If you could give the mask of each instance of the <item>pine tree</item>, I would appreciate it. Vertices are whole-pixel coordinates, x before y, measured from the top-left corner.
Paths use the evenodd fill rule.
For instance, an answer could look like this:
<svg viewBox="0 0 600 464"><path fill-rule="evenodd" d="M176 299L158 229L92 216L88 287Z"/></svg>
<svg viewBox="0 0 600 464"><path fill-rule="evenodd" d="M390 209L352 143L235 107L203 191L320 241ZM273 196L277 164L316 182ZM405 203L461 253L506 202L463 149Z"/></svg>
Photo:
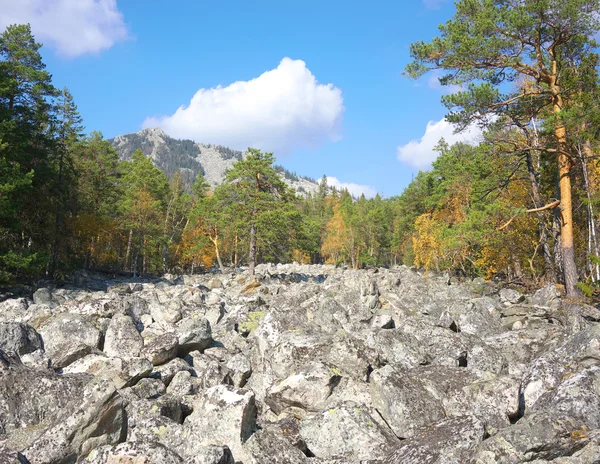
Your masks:
<svg viewBox="0 0 600 464"><path fill-rule="evenodd" d="M40 44L35 42L29 25L14 25L8 27L0 36L0 190L3 194L0 204L3 213L0 217L0 262L4 267L3 278L33 277L50 251L46 245L51 242L53 227L50 203L52 197L48 189L54 174L50 157L54 143L51 130L51 99L57 95L39 52Z"/></svg>
<svg viewBox="0 0 600 464"><path fill-rule="evenodd" d="M265 219L267 215L273 215L285 210L285 204L292 200L292 194L273 167L274 157L272 153L263 153L257 149L249 148L246 158L235 163L231 170L226 174L226 183L221 186L222 191L218 193L220 197L226 199L231 214L235 221L247 230L249 242L249 253L248 257L250 275L254 277L254 271L257 260L257 239L260 235L264 236L271 226ZM266 231L260 230L261 225ZM272 224L278 226L282 224Z"/></svg>
<svg viewBox="0 0 600 464"><path fill-rule="evenodd" d="M527 106L529 112L534 105L540 114L545 111L554 136L551 143L540 149L554 156L559 176L561 225L561 250L565 284L568 296L578 295L577 283L578 277L575 259L571 173L574 157L568 142L569 134L564 118L581 88L581 76L595 45L593 36L600 28L598 16L600 4L599 0L535 0L523 2L508 2L501 0L458 0L456 4L456 12L453 18L439 27L441 34L429 43L418 42L411 45L411 56L415 60L406 67L407 76L417 78L433 68L448 71L440 80L441 84L466 86L465 90L443 97L443 101L450 111L448 119L463 128L475 121L484 121L492 115L500 116ZM534 85L506 93L504 84L526 78L531 79Z"/></svg>
<svg viewBox="0 0 600 464"><path fill-rule="evenodd" d="M55 133L54 162L55 180L53 189L54 209L55 210L53 243L48 268L48 275L53 277L60 258L61 244L64 249L67 239L67 231L65 221L65 217L68 213L71 191L76 184L73 157L73 152L81 139L83 130L82 119L78 112L72 96L67 88L63 88L55 105L55 113L54 117Z"/></svg>
<svg viewBox="0 0 600 464"><path fill-rule="evenodd" d="M139 260L141 256L141 273L162 268L161 261L154 261L160 256L161 218L164 218L169 188L167 176L153 165L152 161L143 154L141 150L137 150L132 156L132 161L123 163L123 174L121 180L124 186L123 195L119 203L119 209L124 219L123 223L127 236L127 249L124 262L124 268L129 268L136 274L140 268Z"/></svg>

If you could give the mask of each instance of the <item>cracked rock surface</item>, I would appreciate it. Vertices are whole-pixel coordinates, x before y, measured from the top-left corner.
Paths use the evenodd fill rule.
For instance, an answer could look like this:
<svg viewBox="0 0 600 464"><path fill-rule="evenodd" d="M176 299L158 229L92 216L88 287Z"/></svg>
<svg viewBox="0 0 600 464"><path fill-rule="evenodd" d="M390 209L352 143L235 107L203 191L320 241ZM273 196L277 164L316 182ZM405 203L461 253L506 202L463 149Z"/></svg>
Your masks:
<svg viewBox="0 0 600 464"><path fill-rule="evenodd" d="M105 275L79 272L73 284L37 288L27 297L0 299L0 463L63 464L69 463L316 464L490 464L494 463L581 464L600 462L600 310L590 305L565 301L553 285L531 294L479 280L457 283L445 276L425 275L408 268L350 270L321 265L257 265L255 280L242 269L222 275L166 276L154 279L110 279Z"/></svg>

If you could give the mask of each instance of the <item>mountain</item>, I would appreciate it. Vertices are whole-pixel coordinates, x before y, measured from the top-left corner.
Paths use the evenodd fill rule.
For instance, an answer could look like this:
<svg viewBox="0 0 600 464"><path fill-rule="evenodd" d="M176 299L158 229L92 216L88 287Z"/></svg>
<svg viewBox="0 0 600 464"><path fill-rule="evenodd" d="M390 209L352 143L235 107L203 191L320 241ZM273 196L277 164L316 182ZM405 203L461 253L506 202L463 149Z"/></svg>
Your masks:
<svg viewBox="0 0 600 464"><path fill-rule="evenodd" d="M121 160L129 160L134 152L139 148L147 156L152 159L153 163L170 178L179 170L185 183L191 186L200 172L213 188L223 183L226 171L237 161L243 159L245 153L219 145L202 144L189 140L181 140L172 138L159 128L150 128L133 133L118 136L108 141L118 150ZM293 188L297 193L303 195L316 192L319 184L313 179L295 174L276 164L275 168L287 184Z"/></svg>

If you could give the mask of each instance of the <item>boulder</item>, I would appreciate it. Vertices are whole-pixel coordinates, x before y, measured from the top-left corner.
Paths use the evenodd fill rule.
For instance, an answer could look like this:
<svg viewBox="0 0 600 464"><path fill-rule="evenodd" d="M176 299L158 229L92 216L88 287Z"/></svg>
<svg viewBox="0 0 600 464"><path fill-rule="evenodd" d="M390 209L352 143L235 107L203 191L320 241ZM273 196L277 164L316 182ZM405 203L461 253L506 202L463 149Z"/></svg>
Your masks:
<svg viewBox="0 0 600 464"><path fill-rule="evenodd" d="M406 376L400 371L394 370L390 365L376 370L371 375L370 384L373 404L389 425L398 438L411 438L416 434L418 429L443 419L446 415L441 401L432 394L423 382Z"/></svg>
<svg viewBox="0 0 600 464"><path fill-rule="evenodd" d="M58 375L50 370L36 370L28 368L22 365L18 358L0 350L0 412L0 436L24 428L29 428L44 424L51 424L57 421L61 414L71 402L77 403L83 400L83 387L90 381L91 377L86 375ZM32 392L32 386L36 387Z"/></svg>
<svg viewBox="0 0 600 464"><path fill-rule="evenodd" d="M192 376L196 376L196 370L187 362L180 358L175 358L168 362L159 366L155 366L151 372L150 377L156 379L160 379L167 388L176 374L182 371L188 371Z"/></svg>
<svg viewBox="0 0 600 464"><path fill-rule="evenodd" d="M226 363L226 367L231 371L233 383L235 387L243 388L252 373L252 366L250 360L242 353L238 353L230 358Z"/></svg>
<svg viewBox="0 0 600 464"><path fill-rule="evenodd" d="M163 364L171 360L176 357L178 349L178 340L177 335L171 332L168 332L158 336L145 343L139 355L147 359L155 366Z"/></svg>
<svg viewBox="0 0 600 464"><path fill-rule="evenodd" d="M84 464L111 464L115 463L148 464L184 464L183 460L180 456L163 445L153 441L136 441L134 442L127 442L116 445L100 447L92 451L82 462Z"/></svg>
<svg viewBox="0 0 600 464"><path fill-rule="evenodd" d="M287 436L289 431L284 428L270 426L262 428L252 435L244 445L244 452L247 457L245 464L279 464L283 462L287 464L308 464L310 462L305 453L291 443Z"/></svg>
<svg viewBox="0 0 600 464"><path fill-rule="evenodd" d="M484 424L471 416L466 416L457 418L446 419L419 430L415 437L404 441L390 454L382 460L368 462L371 464L421 464L425 463L432 464L461 464L469 461L472 450L486 438L486 433ZM505 461L484 461L489 462L507 462Z"/></svg>
<svg viewBox="0 0 600 464"><path fill-rule="evenodd" d="M33 300L34 304L41 304L50 306L53 305L54 301L51 290L47 288L40 288L33 293Z"/></svg>
<svg viewBox="0 0 600 464"><path fill-rule="evenodd" d="M389 428L380 426L370 413L362 407L352 403L347 403L336 408L330 409L316 415L310 415L301 421L300 435L304 440L307 447L314 456L321 458L341 458L356 462L369 459L376 459L384 457L398 445L399 441Z"/></svg>
<svg viewBox="0 0 600 464"><path fill-rule="evenodd" d="M78 359L91 353L100 346L101 336L100 330L96 328L92 320L88 317L67 313L62 313L50 319L40 328L39 333L43 340L45 352L52 362L53 368L58 369L67 366Z"/></svg>
<svg viewBox="0 0 600 464"><path fill-rule="evenodd" d="M15 322L0 322L0 349L4 351L10 351L16 353L20 356L34 352L43 348L42 340L40 336L33 327L26 324Z"/></svg>
<svg viewBox="0 0 600 464"><path fill-rule="evenodd" d="M218 385L203 392L194 404L194 412L184 420L184 425L189 432L189 439L203 445L228 445L234 457L238 460L244 461L246 455L243 449L243 445L256 430L256 416L257 412L254 397L254 393L248 390L240 389L230 386Z"/></svg>
<svg viewBox="0 0 600 464"><path fill-rule="evenodd" d="M279 382L269 389L265 398L265 402L277 415L285 409L289 407L295 407L303 409L307 411L320 411L326 408L326 403L333 390L341 379L340 375L334 369L322 364L314 364L304 371L294 374Z"/></svg>
<svg viewBox="0 0 600 464"><path fill-rule="evenodd" d="M521 303L525 300L525 296L513 289L508 288L504 288L500 290L499 295L500 301L506 305Z"/></svg>
<svg viewBox="0 0 600 464"><path fill-rule="evenodd" d="M62 370L62 374L67 374L84 373L91 374L99 378L110 380L118 390L119 389L133 385L143 378L148 376L152 371L152 366L150 362L144 358L130 358L126 360L119 358L109 358L102 355L92 354L79 359Z"/></svg>
<svg viewBox="0 0 600 464"><path fill-rule="evenodd" d="M199 318L189 317L178 322L176 327L179 346L179 350L180 356L184 356L189 352L197 350L202 351L208 347L209 347L212 341L212 333L210 324L208 320L204 318Z"/></svg>
<svg viewBox="0 0 600 464"><path fill-rule="evenodd" d="M114 386L109 381L99 380L86 385L81 396L81 401L72 402L64 409L61 419L47 427L22 453L31 464L49 464L72 461L78 456L85 456L96 447L108 444L115 444L122 440L126 429L126 419L124 411L124 405Z"/></svg>
<svg viewBox="0 0 600 464"><path fill-rule="evenodd" d="M127 358L138 357L143 346L144 342L135 325L132 318L126 315L115 315L111 320L106 332L103 351L109 357Z"/></svg>

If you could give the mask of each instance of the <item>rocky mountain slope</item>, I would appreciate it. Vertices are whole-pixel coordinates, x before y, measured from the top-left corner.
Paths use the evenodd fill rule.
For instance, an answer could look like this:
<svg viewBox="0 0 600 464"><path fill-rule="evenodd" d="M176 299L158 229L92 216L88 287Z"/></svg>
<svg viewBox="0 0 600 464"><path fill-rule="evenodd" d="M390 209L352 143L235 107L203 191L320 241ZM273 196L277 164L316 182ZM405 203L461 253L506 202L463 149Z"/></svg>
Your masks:
<svg viewBox="0 0 600 464"><path fill-rule="evenodd" d="M312 464L534 463L587 464L600 461L600 312L592 306L566 303L552 285L528 296L478 280L458 285L444 277L422 276L406 267L361 271L295 265L258 265L258 281L250 281L246 272L223 275L168 276L163 279L107 281L81 272L73 285L58 289L40 288L31 297L10 298L0 304L0 462L61 463L234 464Z"/></svg>
<svg viewBox="0 0 600 464"><path fill-rule="evenodd" d="M135 150L140 149L153 160L154 164L170 177L179 170L182 175L184 182L191 185L199 173L203 174L211 187L219 186L224 180L226 171L237 161L243 159L244 153L218 145L207 145L196 143L190 140L178 140L172 138L159 128L141 130L140 132L118 136L109 141L118 151L122 160L129 160ZM287 184L300 194L313 193L317 191L318 185L314 180L293 174L278 165L277 169Z"/></svg>

